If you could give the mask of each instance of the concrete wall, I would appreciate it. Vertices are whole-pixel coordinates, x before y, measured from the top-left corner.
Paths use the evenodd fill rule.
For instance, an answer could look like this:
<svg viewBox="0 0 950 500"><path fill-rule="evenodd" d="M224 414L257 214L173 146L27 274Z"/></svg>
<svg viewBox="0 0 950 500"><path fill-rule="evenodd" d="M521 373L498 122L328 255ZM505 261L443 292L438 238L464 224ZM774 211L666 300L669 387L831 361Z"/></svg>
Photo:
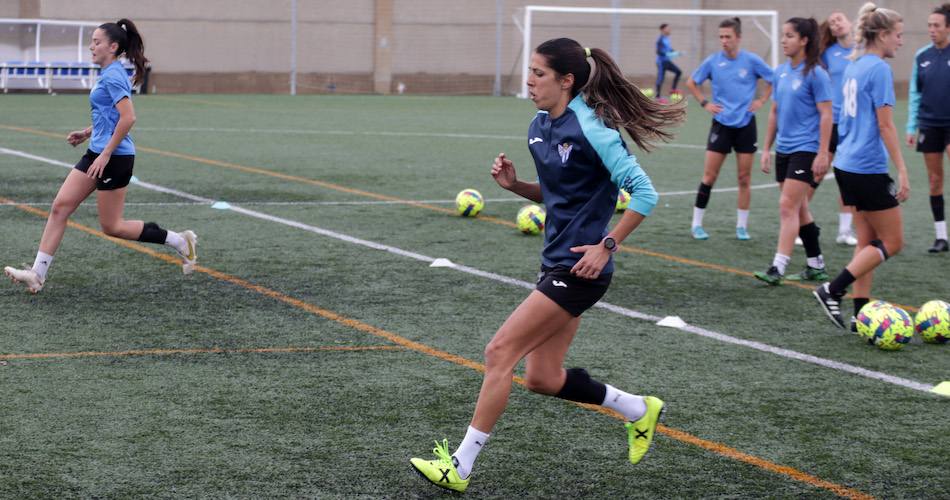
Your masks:
<svg viewBox="0 0 950 500"><path fill-rule="evenodd" d="M501 12L501 66L505 93L517 92L520 82L521 36L517 27L524 4L544 4L565 6L779 10L780 22L794 15L824 17L833 10L842 10L853 18L862 0L798 0L794 3L765 0L298 0L298 92L372 92L382 66L390 71L385 75L392 91L402 83L408 92L491 93L496 64L496 13ZM160 2L117 0L0 0L0 17L34 17L102 22L127 17L136 22L146 39L147 55L153 63L152 84L160 92L287 92L289 87L290 53L290 0L164 0ZM578 16L539 14L535 20L531 45L556 36L571 36L585 45L613 49L622 68L643 85L654 79L653 45L660 21L673 25L672 44L685 55L676 61L688 74L708 54L718 49L717 26L722 17L623 16L591 15ZM904 51L892 63L897 81L907 80L912 52L927 42L926 16L936 3L918 0L890 0L878 2L902 12L907 20ZM31 35L6 33L0 25L0 60L31 51ZM768 40L745 18L743 47L768 57ZM75 54L74 37L63 32L42 55L50 60ZM613 45L611 22L616 22L620 45ZM391 24L385 34L376 31L377 21ZM379 3L392 5L391 13L377 11Z"/></svg>

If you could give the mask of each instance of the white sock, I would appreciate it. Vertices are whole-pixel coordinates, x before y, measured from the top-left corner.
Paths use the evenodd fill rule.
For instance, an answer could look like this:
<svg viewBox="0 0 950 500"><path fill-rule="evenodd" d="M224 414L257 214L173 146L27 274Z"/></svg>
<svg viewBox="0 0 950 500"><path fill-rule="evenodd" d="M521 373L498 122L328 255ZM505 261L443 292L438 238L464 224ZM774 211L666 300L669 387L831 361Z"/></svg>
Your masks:
<svg viewBox="0 0 950 500"><path fill-rule="evenodd" d="M812 268L819 269L823 269L825 266L823 259L823 257L820 253L817 257L807 257L807 265Z"/></svg>
<svg viewBox="0 0 950 500"><path fill-rule="evenodd" d="M705 209L700 208L693 206L693 213L692 228L698 227L702 227L703 223L703 218Z"/></svg>
<svg viewBox="0 0 950 500"><path fill-rule="evenodd" d="M749 215L750 211L748 210L737 209L737 223L736 228L747 228Z"/></svg>
<svg viewBox="0 0 950 500"><path fill-rule="evenodd" d="M464 438L459 447L453 455L456 462L456 469L462 479L467 478L470 474L474 463L478 455L489 438L489 434L480 431L469 425Z"/></svg>
<svg viewBox="0 0 950 500"><path fill-rule="evenodd" d="M41 280L45 281L48 270L53 260L53 256L40 251L38 251L32 267L32 270L37 273Z"/></svg>
<svg viewBox="0 0 950 500"><path fill-rule="evenodd" d="M785 255L778 253L776 253L773 259L772 265L778 269L779 273L784 276L787 266L790 261L790 256Z"/></svg>
<svg viewBox="0 0 950 500"><path fill-rule="evenodd" d="M947 230L946 221L940 221L933 224L935 225L936 237L938 239L942 239L947 240Z"/></svg>
<svg viewBox="0 0 950 500"><path fill-rule="evenodd" d="M852 218L853 214L850 212L839 212L839 218L838 235L846 235L851 233Z"/></svg>
<svg viewBox="0 0 950 500"><path fill-rule="evenodd" d="M174 248L180 253L184 255L188 255L187 241L178 233L168 230L166 239L165 244Z"/></svg>
<svg viewBox="0 0 950 500"><path fill-rule="evenodd" d="M635 421L641 418L645 413L647 408L643 396L633 395L620 390L606 383L606 391L605 400L601 405L621 413L628 421Z"/></svg>

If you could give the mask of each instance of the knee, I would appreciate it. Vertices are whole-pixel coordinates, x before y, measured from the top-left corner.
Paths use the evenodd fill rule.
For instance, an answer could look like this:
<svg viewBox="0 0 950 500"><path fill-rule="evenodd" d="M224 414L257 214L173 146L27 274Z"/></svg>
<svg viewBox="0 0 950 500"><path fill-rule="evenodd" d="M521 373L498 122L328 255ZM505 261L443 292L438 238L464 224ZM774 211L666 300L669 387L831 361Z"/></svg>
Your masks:
<svg viewBox="0 0 950 500"><path fill-rule="evenodd" d="M791 219L800 215L800 204L796 203L793 199L784 196L780 198L779 210L781 219Z"/></svg>
<svg viewBox="0 0 950 500"><path fill-rule="evenodd" d="M737 183L740 188L749 188L751 184L751 173L743 173L738 175Z"/></svg>
<svg viewBox="0 0 950 500"><path fill-rule="evenodd" d="M901 252L904 246L904 242L903 235L897 235L893 237L886 240L885 241L886 250L890 258L896 255Z"/></svg>
<svg viewBox="0 0 950 500"><path fill-rule="evenodd" d="M560 377L545 376L541 374L528 372L526 375L525 380L525 386L529 391L540 394L549 395L555 395L561 390L563 383L560 379Z"/></svg>
<svg viewBox="0 0 950 500"><path fill-rule="evenodd" d="M718 178L718 173L714 172L707 172L704 173L702 182L709 186L713 186Z"/></svg>
<svg viewBox="0 0 950 500"><path fill-rule="evenodd" d="M506 369L510 369L514 366L510 361L511 354L509 349L502 343L492 340L486 347L484 351L484 359L486 371L493 371Z"/></svg>
<svg viewBox="0 0 950 500"><path fill-rule="evenodd" d="M74 212L77 207L74 203L56 199L53 203L50 210L50 217L57 219L66 219Z"/></svg>
<svg viewBox="0 0 950 500"><path fill-rule="evenodd" d="M116 237L120 236L119 234L120 226L118 223L109 221L109 222L104 221L100 221L100 225L102 232L109 236Z"/></svg>

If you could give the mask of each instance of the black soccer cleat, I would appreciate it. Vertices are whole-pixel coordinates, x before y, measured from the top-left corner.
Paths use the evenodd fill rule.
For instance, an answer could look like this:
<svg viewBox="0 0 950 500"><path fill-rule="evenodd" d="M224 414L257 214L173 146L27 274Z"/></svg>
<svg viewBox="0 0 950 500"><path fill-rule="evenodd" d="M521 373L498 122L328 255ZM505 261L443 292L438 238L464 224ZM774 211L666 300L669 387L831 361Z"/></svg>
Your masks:
<svg viewBox="0 0 950 500"><path fill-rule="evenodd" d="M928 250L929 253L933 253L946 252L950 251L950 245L946 239L936 239L932 247L931 246Z"/></svg>
<svg viewBox="0 0 950 500"><path fill-rule="evenodd" d="M844 329L848 328L845 324L842 318L840 309L842 296L832 294L829 290L829 283L826 282L816 288L813 292L813 294L819 302L822 308L831 321L838 327Z"/></svg>

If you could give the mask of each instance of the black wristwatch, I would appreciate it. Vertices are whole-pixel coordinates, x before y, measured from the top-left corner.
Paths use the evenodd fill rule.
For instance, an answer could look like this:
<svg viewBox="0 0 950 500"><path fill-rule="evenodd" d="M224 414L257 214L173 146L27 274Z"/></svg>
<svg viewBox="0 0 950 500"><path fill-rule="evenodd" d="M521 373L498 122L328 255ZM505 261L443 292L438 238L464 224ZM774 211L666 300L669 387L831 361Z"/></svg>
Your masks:
<svg viewBox="0 0 950 500"><path fill-rule="evenodd" d="M603 239L603 243L604 247L612 253L616 252L618 248L616 241L611 237L608 236Z"/></svg>
<svg viewBox="0 0 950 500"><path fill-rule="evenodd" d="M703 109L709 102L709 100L707 99L703 99L700 104L700 105Z"/></svg>

